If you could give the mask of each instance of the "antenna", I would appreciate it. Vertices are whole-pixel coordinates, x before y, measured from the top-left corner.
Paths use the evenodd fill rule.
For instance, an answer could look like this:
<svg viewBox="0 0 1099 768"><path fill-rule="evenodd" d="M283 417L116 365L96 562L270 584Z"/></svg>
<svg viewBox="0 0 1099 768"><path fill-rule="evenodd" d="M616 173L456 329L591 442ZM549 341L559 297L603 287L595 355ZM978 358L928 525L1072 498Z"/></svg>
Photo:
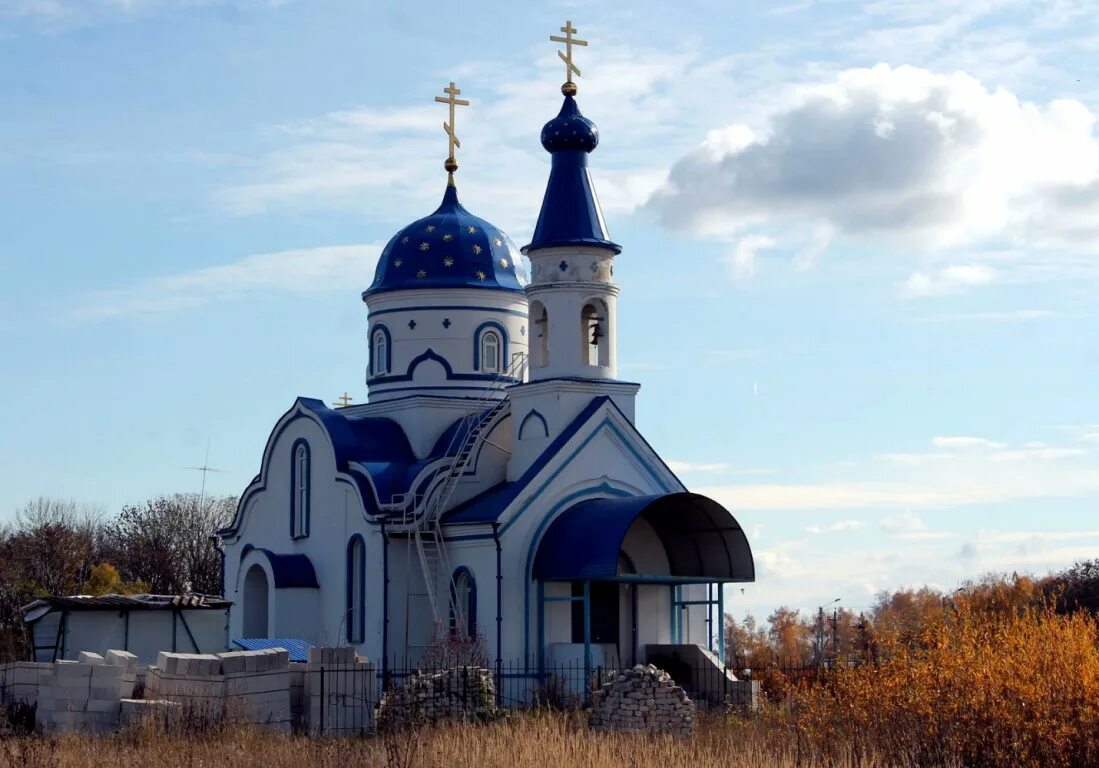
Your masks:
<svg viewBox="0 0 1099 768"><path fill-rule="evenodd" d="M202 472L202 479L199 506L200 512L204 506L206 481L206 476L208 472L222 472L223 470L215 468L209 466L209 461L211 438L208 439L205 458L202 466L198 467L194 466L185 467L185 469L193 470Z"/></svg>

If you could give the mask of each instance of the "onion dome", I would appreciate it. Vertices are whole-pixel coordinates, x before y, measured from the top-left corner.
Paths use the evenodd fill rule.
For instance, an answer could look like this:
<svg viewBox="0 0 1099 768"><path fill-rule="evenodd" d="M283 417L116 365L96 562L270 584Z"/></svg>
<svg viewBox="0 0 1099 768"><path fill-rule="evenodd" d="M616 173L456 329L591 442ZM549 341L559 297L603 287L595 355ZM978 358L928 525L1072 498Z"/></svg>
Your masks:
<svg viewBox="0 0 1099 768"><path fill-rule="evenodd" d="M593 122L581 114L573 94L574 88L570 91L563 88L565 99L559 114L545 125L541 134L541 144L552 157L551 172L532 242L521 249L524 254L536 249L566 246L592 246L610 249L617 255L622 248L610 240L588 168L588 156L598 145L598 130Z"/></svg>
<svg viewBox="0 0 1099 768"><path fill-rule="evenodd" d="M503 231L467 211L459 202L456 188L452 182L447 186L441 205L432 214L407 226L394 235L383 250L378 262L373 282L363 293L363 299L383 293L404 290L449 288L477 288L521 292L527 281L526 272L518 249Z"/></svg>

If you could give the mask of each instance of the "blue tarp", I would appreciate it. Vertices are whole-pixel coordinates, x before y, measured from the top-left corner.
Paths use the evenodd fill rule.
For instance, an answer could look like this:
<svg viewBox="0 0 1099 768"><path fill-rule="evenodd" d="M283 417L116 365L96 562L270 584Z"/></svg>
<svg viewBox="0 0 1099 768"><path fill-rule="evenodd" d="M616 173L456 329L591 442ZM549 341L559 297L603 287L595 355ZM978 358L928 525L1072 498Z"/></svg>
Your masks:
<svg viewBox="0 0 1099 768"><path fill-rule="evenodd" d="M306 641L298 639L236 638L231 641L235 647L250 651L280 648L287 650L290 662L308 662L308 650L314 646Z"/></svg>

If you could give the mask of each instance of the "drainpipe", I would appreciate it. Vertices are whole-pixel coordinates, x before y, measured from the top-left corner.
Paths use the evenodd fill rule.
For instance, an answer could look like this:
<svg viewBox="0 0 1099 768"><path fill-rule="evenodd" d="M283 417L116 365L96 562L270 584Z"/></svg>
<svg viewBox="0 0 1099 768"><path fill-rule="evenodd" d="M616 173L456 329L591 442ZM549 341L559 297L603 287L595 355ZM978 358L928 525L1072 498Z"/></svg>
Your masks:
<svg viewBox="0 0 1099 768"><path fill-rule="evenodd" d="M496 557L496 657L495 662L497 678L496 682L497 704L499 704L499 698L501 694L502 652L502 552L499 534L499 523L494 522L492 526Z"/></svg>
<svg viewBox="0 0 1099 768"><path fill-rule="evenodd" d="M381 525L381 532L383 548L383 625L382 648L382 670L383 690L388 688L389 681L388 658L389 601L388 537L386 533L386 522L382 518Z"/></svg>

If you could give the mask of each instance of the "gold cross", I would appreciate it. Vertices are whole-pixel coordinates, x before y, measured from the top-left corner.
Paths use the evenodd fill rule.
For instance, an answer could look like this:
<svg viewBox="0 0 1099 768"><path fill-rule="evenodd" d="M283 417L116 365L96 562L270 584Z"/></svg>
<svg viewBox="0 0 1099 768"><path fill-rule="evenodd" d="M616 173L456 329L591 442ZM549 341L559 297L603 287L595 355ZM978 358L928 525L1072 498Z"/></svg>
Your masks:
<svg viewBox="0 0 1099 768"><path fill-rule="evenodd" d="M350 395L345 391L336 401L334 404L337 407L347 407L352 403L352 399Z"/></svg>
<svg viewBox="0 0 1099 768"><path fill-rule="evenodd" d="M455 157L455 149L460 147L460 141L454 132L455 116L455 106L470 106L470 101L456 98L461 92L452 80L447 88L443 89L447 96L447 98L436 96L434 101L449 105L449 122L444 122L443 127L449 138L449 153L448 158L444 166L451 175L457 168L457 163Z"/></svg>
<svg viewBox="0 0 1099 768"><path fill-rule="evenodd" d="M589 42L572 37L578 30L572 27L571 21L566 21L566 25L559 30L565 33L564 37L556 35L551 35L550 40L555 42L564 43L566 47L565 54L558 50L558 55L566 65L566 83L571 84L573 83L572 75L581 76L581 71L573 62L572 56L573 52L572 49L573 45L586 47Z"/></svg>

